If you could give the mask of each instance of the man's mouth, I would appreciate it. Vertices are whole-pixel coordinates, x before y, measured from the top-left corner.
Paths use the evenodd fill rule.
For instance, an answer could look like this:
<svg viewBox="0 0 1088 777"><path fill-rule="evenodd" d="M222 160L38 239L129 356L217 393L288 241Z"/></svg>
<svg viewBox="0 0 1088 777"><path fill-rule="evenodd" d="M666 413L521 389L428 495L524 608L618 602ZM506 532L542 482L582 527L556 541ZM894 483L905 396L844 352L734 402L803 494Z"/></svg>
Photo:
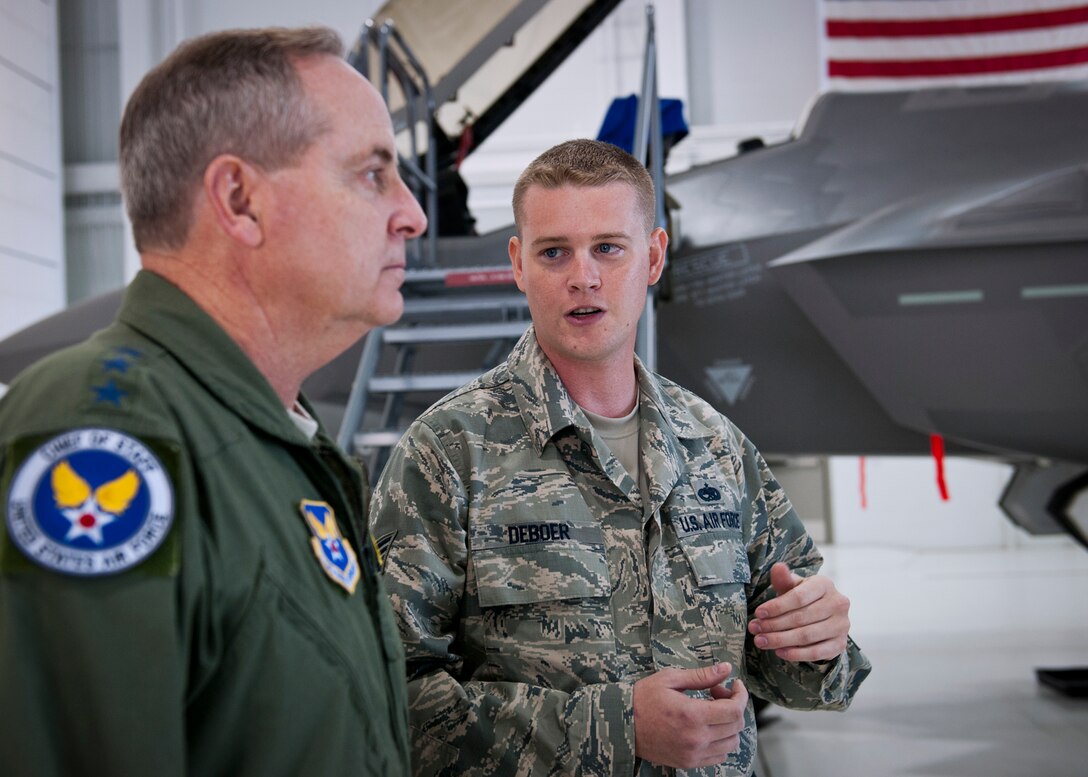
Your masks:
<svg viewBox="0 0 1088 777"><path fill-rule="evenodd" d="M574 309L567 314L577 318L584 318L602 312L601 308L591 307L580 307Z"/></svg>

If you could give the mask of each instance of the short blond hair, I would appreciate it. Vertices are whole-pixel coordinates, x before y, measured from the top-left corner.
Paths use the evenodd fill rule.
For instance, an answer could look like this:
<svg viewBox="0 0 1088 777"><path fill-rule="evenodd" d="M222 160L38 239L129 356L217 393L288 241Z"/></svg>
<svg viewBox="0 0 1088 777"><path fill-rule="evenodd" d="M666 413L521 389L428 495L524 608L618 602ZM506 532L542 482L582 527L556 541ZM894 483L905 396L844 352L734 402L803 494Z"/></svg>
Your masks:
<svg viewBox="0 0 1088 777"><path fill-rule="evenodd" d="M656 216L655 191L653 181L645 166L629 153L612 144L590 139L576 139L553 146L535 159L522 173L515 184L512 201L516 226L520 236L525 197L530 187L535 185L548 189L554 189L566 185L593 187L619 182L631 185L635 191L639 208L648 233L654 225Z"/></svg>
<svg viewBox="0 0 1088 777"><path fill-rule="evenodd" d="M337 32L323 26L292 29L278 28L220 31L186 41L143 78L127 103L120 129L121 186L138 250L178 248L185 244L193 217L193 198L208 164L219 154L232 153L265 170L274 170L294 163L324 129L326 120L306 99L303 85L294 65L296 60L323 55L343 57L343 44Z"/></svg>

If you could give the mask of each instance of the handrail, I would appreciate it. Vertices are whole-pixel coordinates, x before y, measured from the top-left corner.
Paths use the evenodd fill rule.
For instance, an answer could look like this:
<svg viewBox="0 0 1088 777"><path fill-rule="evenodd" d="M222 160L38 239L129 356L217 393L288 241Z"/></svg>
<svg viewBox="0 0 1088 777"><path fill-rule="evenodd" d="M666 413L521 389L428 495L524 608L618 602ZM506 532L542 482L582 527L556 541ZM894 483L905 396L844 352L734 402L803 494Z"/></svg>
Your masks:
<svg viewBox="0 0 1088 777"><path fill-rule="evenodd" d="M667 228L664 195L664 154L660 107L657 85L655 14L653 2L646 2L647 33L643 64L643 75L635 127L633 155L647 166L654 184L655 198L655 227ZM656 325L655 296L652 290L647 296L646 304L637 328L636 351L646 367L651 370L656 370Z"/></svg>
<svg viewBox="0 0 1088 777"><path fill-rule="evenodd" d="M646 10L647 24L647 35L643 66L643 75L635 128L633 155L645 164L649 170L655 186L656 226L664 228L666 224L664 208L663 142L657 80L655 26L654 22L655 12L652 2L647 2Z"/></svg>

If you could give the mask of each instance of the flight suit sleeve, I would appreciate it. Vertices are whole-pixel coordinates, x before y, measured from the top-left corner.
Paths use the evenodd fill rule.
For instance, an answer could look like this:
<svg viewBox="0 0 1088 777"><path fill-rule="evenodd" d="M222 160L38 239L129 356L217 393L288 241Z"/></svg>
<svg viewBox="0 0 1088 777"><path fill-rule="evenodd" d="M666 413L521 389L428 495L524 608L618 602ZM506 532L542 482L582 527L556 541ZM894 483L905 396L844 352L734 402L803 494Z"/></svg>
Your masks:
<svg viewBox="0 0 1088 777"><path fill-rule="evenodd" d="M465 591L468 567L467 496L462 477L436 434L425 423L417 422L397 446L375 489L371 516L379 545L387 546L385 577L407 656L410 713L416 774L577 773L589 775L631 775L634 771L633 681L583 685L570 692L501 677L485 680L470 678L488 674L480 604Z"/></svg>
<svg viewBox="0 0 1088 777"><path fill-rule="evenodd" d="M183 693L185 667L179 643L175 569L159 557L117 574L92 578L69 575L47 569L29 560L12 538L8 520L0 524L0 704L5 722L0 727L0 757L7 775L180 775L185 773ZM15 458L10 448L0 454L0 505L8 516ZM169 543L159 551L171 554Z"/></svg>
<svg viewBox="0 0 1088 777"><path fill-rule="evenodd" d="M770 568L781 560L803 578L815 575L824 561L785 493L762 456L747 438L733 427L738 453L734 466L750 509L752 533L749 543L749 560L751 567L751 582L748 597L749 620L755 617L755 609L776 595L770 581ZM755 647L753 635L746 634L745 658L750 692L791 709L846 709L861 683L871 671L871 664L852 639L838 659L822 662L792 662L780 658L772 651Z"/></svg>

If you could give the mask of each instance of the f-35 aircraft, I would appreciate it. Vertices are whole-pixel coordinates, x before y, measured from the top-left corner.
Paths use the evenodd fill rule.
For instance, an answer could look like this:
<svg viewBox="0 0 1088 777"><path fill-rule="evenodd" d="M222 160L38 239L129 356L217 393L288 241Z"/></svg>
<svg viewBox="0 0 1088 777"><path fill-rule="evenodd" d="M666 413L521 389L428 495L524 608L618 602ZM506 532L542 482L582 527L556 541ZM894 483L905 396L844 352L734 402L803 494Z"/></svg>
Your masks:
<svg viewBox="0 0 1088 777"><path fill-rule="evenodd" d="M1035 532L1067 530L1083 542L1088 534L1088 151L1088 83L1065 82L977 88L821 95L793 140L771 147L760 147L668 179L667 191L678 204L668 298L658 308L660 371L711 398L765 449L776 453L921 454L929 450L928 435L941 435L956 452L992 456L1017 464L1002 506L1013 519Z"/></svg>

